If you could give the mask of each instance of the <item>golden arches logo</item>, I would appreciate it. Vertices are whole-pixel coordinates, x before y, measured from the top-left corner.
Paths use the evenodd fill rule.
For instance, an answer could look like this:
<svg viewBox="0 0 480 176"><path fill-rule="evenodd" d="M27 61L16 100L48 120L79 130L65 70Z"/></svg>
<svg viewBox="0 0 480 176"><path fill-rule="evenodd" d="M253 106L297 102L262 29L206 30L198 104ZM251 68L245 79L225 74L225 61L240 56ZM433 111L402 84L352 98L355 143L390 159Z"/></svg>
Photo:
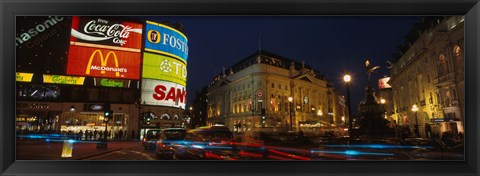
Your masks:
<svg viewBox="0 0 480 176"><path fill-rule="evenodd" d="M149 30L147 34L147 40L152 43L159 43L161 38L160 33L157 31L153 30Z"/></svg>
<svg viewBox="0 0 480 176"><path fill-rule="evenodd" d="M90 74L93 60L97 54L97 52L100 57L101 63L101 67L106 67L108 60L111 54L114 59L115 63L115 67L118 68L119 66L117 57L114 51L109 51L104 59L102 52L99 50L95 50L91 55L89 59L89 61L87 65L86 72L84 73L89 74ZM120 76L120 72L118 71L116 71L115 76L119 77ZM103 68L101 71L101 74L105 74L105 70Z"/></svg>

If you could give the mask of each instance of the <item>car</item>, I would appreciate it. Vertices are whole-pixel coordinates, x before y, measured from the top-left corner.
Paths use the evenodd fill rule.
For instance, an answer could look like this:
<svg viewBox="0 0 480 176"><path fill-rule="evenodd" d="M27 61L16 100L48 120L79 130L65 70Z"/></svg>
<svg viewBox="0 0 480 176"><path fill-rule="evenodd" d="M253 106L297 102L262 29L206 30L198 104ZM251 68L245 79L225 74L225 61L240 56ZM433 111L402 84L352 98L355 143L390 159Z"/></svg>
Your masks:
<svg viewBox="0 0 480 176"><path fill-rule="evenodd" d="M202 127L188 131L185 140L184 145L177 145L175 148L175 152L173 157L176 159L195 159L224 160L228 160L238 158L238 150L236 144L235 146L236 139L232 132L226 126L217 125L209 127Z"/></svg>
<svg viewBox="0 0 480 176"><path fill-rule="evenodd" d="M185 141L184 141L187 131L183 128L168 128L163 130L160 136L158 141L156 143L156 154L158 158L163 159L173 159L173 156L178 145L185 145Z"/></svg>
<svg viewBox="0 0 480 176"><path fill-rule="evenodd" d="M142 141L143 145L145 150L151 150L155 149L155 145L159 137L162 132L162 130L160 129L151 129L149 130L148 130L145 136Z"/></svg>

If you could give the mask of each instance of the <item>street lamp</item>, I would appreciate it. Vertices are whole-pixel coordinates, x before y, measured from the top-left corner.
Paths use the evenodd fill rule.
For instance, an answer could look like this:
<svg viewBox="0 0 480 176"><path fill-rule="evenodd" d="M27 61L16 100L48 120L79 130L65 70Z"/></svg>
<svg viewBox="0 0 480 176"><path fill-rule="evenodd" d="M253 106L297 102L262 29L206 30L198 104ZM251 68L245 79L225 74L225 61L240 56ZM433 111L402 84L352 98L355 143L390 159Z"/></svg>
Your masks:
<svg viewBox="0 0 480 176"><path fill-rule="evenodd" d="M193 120L193 118L194 118L192 113L193 109L193 108L191 105L189 108L190 113L189 114ZM191 128L195 128L194 125L193 127L191 123L190 126ZM200 123L199 120L198 123Z"/></svg>
<svg viewBox="0 0 480 176"><path fill-rule="evenodd" d="M292 107L293 97L288 97L288 100L290 104L290 109L289 107L290 111L290 131L293 131L293 127L292 116Z"/></svg>
<svg viewBox="0 0 480 176"><path fill-rule="evenodd" d="M318 110L317 114L318 116L322 116L323 114L324 113L320 110Z"/></svg>
<svg viewBox="0 0 480 176"><path fill-rule="evenodd" d="M414 130L417 137L421 136L419 134L419 129L418 120L417 113L419 109L418 108L416 104L415 104L413 105L411 110L414 112L415 112L415 117L416 121L415 128Z"/></svg>
<svg viewBox="0 0 480 176"><path fill-rule="evenodd" d="M97 144L97 148L107 149L107 137L108 133L107 130L108 122L111 118L113 114L113 110L112 112L109 108L104 111L104 116L103 120L105 123L105 130L103 135L104 137L102 141L98 143Z"/></svg>
<svg viewBox="0 0 480 176"><path fill-rule="evenodd" d="M380 102L381 104L385 104L386 102L386 100L382 98L381 98Z"/></svg>
<svg viewBox="0 0 480 176"><path fill-rule="evenodd" d="M353 121L352 122L351 109L351 105L350 98L349 87L351 79L351 76L347 74L347 75L344 76L343 79L344 80L347 92L347 100L348 112L349 128L349 134L350 138L352 137Z"/></svg>

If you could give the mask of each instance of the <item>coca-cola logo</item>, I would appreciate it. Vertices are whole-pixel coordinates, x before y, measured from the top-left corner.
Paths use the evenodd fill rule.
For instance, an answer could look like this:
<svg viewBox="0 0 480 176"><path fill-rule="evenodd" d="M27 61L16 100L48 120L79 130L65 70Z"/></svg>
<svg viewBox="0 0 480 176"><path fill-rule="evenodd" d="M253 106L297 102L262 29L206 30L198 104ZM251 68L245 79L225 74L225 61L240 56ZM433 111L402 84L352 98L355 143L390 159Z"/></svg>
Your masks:
<svg viewBox="0 0 480 176"><path fill-rule="evenodd" d="M132 26L125 25L120 23L113 23L107 20L98 18L100 19L92 20L88 21L83 28L83 33L79 32L72 28L72 36L83 40L90 41L99 41L112 40L113 43L118 44L122 46L126 44L128 39L131 32L142 34L142 28L132 28Z"/></svg>

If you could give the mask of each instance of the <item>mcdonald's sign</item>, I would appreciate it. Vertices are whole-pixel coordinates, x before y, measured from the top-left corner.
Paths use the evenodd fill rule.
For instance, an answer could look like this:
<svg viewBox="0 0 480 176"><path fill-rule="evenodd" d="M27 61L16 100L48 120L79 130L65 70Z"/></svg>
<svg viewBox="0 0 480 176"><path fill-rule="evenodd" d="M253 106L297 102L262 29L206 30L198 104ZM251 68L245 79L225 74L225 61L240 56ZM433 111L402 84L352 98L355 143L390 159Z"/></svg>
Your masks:
<svg viewBox="0 0 480 176"><path fill-rule="evenodd" d="M139 79L140 75L140 52L136 52L117 50L98 48L79 46L71 45L69 51L68 55L67 68L67 74L72 75L99 77L122 79Z"/></svg>

